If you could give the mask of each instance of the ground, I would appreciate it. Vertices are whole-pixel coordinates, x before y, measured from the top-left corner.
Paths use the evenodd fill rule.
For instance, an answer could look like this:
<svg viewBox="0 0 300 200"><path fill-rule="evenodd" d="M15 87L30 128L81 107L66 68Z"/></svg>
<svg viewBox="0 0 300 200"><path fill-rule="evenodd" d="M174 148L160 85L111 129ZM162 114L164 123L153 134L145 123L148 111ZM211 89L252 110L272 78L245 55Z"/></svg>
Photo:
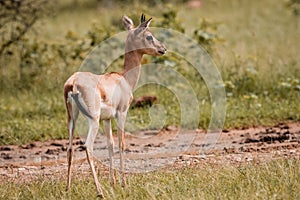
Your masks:
<svg viewBox="0 0 300 200"><path fill-rule="evenodd" d="M149 131L142 131L132 134L126 133L126 169L127 173L146 172L162 168L167 169L176 167L203 165L209 163L219 165L229 164L230 165L238 165L250 163L261 163L280 158L293 158L300 159L300 123L283 123L273 127L257 127L240 130L223 130L218 139L215 145L212 141L210 147L207 142L203 142L207 135L206 131L200 130L180 130L176 127L170 126L165 129L158 131L153 130ZM0 146L0 180L9 180L17 182L25 182L45 176L51 176L66 177L67 172L66 151L68 144L68 140L53 140L45 142L35 142L24 145L16 145ZM75 151L74 168L74 173L81 176L89 174L89 169L85 157L83 142L84 138L76 138L73 143ZM100 134L97 138L94 149L97 160L97 166L101 173L107 175L108 169L108 160L106 142L106 138ZM118 166L118 159L115 159L115 167ZM118 149L115 148L116 153L115 158L118 156ZM115 147L119 145L115 137Z"/></svg>

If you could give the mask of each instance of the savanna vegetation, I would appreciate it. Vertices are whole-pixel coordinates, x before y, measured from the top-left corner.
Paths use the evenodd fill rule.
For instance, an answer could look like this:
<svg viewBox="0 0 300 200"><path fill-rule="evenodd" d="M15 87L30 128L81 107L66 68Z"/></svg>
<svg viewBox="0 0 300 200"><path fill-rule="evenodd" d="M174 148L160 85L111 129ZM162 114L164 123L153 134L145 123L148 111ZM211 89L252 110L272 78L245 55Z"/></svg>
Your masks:
<svg viewBox="0 0 300 200"><path fill-rule="evenodd" d="M220 72L224 81L227 98L227 106L225 127L242 127L273 124L283 121L299 121L299 108L298 103L300 90L299 75L299 37L299 17L295 10L294 2L289 3L266 1L258 2L234 1L224 3L209 1L202 2L200 9L188 7L182 2L175 4L161 2L145 3L132 2L130 6L125 6L129 2L66 1L54 3L47 3L31 6L46 11L41 13L28 11L23 13L30 17L8 18L9 23L4 24L6 18L2 18L2 48L0 64L1 70L1 105L0 109L1 121L0 144L20 144L35 140L46 140L52 138L66 138L65 110L62 95L62 88L65 81L73 72L78 71L81 64L90 51L102 41L123 30L120 17L125 13L133 18L137 24L141 12L154 18L152 26L171 28L184 33L195 40L208 50ZM210 118L211 107L210 98L204 82L200 76L193 72L186 62L172 54L159 58L145 58L144 63L171 64L172 67L189 80L197 96L201 112L199 128L207 128ZM154 95L158 97L159 103L165 107L167 119L165 126L172 124L178 125L180 121L180 108L175 96L166 89L153 85L135 91L135 96L148 95ZM130 120L144 128L149 123L148 108L140 108L129 111ZM109 70L119 70L123 63L122 57L111 66L107 66Z"/></svg>
<svg viewBox="0 0 300 200"><path fill-rule="evenodd" d="M127 179L129 186L125 189L119 186L114 189L111 188L108 178L104 178L101 182L103 186L104 194L107 199L244 199L299 199L299 190L300 186L299 179L300 174L299 165L299 160L293 159L289 160L279 160L259 165L252 164L245 166L236 167L232 166L216 166L212 164L208 164L202 167L192 167L184 169L165 170L144 174L131 174ZM83 178L75 180L72 189L71 196L65 190L66 185L64 179L60 178L46 179L42 177L38 180L27 184L23 184L8 182L0 186L0 199L96 199L96 194L94 184L92 178Z"/></svg>
<svg viewBox="0 0 300 200"><path fill-rule="evenodd" d="M300 121L300 108L299 104L300 94L300 30L299 1L294 0L286 1L263 0L259 1L234 0L222 1L202 0L200 7L192 7L185 1L159 1L147 2L79 0L70 0L38 3L28 7L10 3L35 1L12 1L0 0L0 10L3 14L0 19L0 69L1 83L0 97L0 145L23 144L31 141L67 138L66 115L63 99L63 84L73 72L78 71L84 59L100 42L123 30L121 19L122 15L126 14L134 19L136 24L142 12L154 18L151 26L170 28L182 32L195 40L209 52L222 76L226 92L226 119L224 128L237 128L261 125L273 125L280 122ZM160 172L130 176L129 181L130 188L125 189L117 188L114 192L110 187L108 181L104 183L106 195L113 199L131 198L136 199L182 199L186 197L193 199L213 199L225 197L229 199L299 199L299 161L295 160L269 162L262 166L248 166L239 168L229 167L198 169L187 169L170 173ZM207 128L210 120L211 110L210 96L202 78L192 70L188 63L173 54L168 54L160 58L145 57L144 63L168 64L189 80L197 96L201 113L198 128ZM65 183L55 179L47 181L41 180L28 185L17 185L11 182L1 186L0 198L5 199L63 199L68 198L64 192ZM180 124L180 107L174 95L166 89L155 85L149 85L136 91L134 96L155 95L159 104L164 106L167 118L164 126ZM93 180L79 180L74 186L74 199L84 199L94 193ZM141 127L146 127L149 122L149 107L129 110L129 119ZM122 57L106 70L119 70L123 63Z"/></svg>

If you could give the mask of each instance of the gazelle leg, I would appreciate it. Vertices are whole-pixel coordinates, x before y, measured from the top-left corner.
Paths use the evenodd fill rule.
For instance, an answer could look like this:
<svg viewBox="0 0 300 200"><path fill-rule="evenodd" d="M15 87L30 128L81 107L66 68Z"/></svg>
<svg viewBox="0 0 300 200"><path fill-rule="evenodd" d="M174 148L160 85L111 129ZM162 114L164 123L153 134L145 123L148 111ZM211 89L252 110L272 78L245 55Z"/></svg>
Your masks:
<svg viewBox="0 0 300 200"><path fill-rule="evenodd" d="M86 147L86 151L87 159L91 169L94 180L98 195L101 198L103 198L103 193L97 175L94 164L93 149L94 140L95 140L98 131L99 125L99 120L92 119L88 119L89 121L89 130L85 145Z"/></svg>
<svg viewBox="0 0 300 200"><path fill-rule="evenodd" d="M118 129L117 127L119 145L120 167L120 183L122 187L125 187L126 185L126 180L124 172L124 150L125 146L124 135L124 128L126 117L126 113L121 113L123 114L118 115L117 119L117 123Z"/></svg>
<svg viewBox="0 0 300 200"><path fill-rule="evenodd" d="M72 167L73 151L72 147L73 139L74 135L75 125L78 115L79 111L78 111L77 107L73 106L72 108L72 104L68 102L67 104L68 118L68 128L69 140L69 144L67 150L68 171L68 178L67 187L67 191L69 191L71 186L71 179Z"/></svg>
<svg viewBox="0 0 300 200"><path fill-rule="evenodd" d="M93 152L90 152L87 147L86 151L87 159L91 169L95 184L97 191L99 197L102 198L104 197L103 194L100 183L99 182L96 171L94 165L93 156Z"/></svg>
<svg viewBox="0 0 300 200"><path fill-rule="evenodd" d="M110 179L111 185L115 186L116 182L114 173L113 164L113 151L114 142L112 132L111 124L111 120L105 120L103 121L104 129L105 133L107 137L107 142L109 154L110 164Z"/></svg>

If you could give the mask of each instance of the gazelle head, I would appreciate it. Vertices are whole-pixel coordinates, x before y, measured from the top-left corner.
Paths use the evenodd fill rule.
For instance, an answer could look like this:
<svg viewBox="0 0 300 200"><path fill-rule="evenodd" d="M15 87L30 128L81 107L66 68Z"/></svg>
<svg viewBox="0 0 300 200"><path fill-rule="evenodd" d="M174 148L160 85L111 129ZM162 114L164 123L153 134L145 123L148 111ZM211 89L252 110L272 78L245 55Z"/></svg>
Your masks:
<svg viewBox="0 0 300 200"><path fill-rule="evenodd" d="M146 21L144 13L141 16L141 23L135 29L133 22L129 17L125 16L123 16L123 23L125 27L128 31L128 36L126 42L125 48L126 52L135 51L136 51L142 54L157 55L162 55L166 53L166 49L164 45L159 41L155 38L149 30L149 26L152 19L153 18L151 18L147 20Z"/></svg>

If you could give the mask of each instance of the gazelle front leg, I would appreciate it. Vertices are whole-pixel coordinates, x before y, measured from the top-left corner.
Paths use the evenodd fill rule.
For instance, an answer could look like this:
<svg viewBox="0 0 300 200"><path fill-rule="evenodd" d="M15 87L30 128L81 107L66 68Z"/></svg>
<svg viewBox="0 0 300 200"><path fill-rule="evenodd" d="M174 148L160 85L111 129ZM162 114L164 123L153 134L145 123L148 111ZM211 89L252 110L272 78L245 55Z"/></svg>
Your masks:
<svg viewBox="0 0 300 200"><path fill-rule="evenodd" d="M120 165L120 183L122 187L125 187L126 185L126 179L124 171L124 150L125 146L124 135L125 134L124 129L126 118L127 111L123 113L119 113L117 117L117 129L118 135L119 147Z"/></svg>
<svg viewBox="0 0 300 200"><path fill-rule="evenodd" d="M103 123L104 127L104 131L107 137L107 142L109 154L110 164L110 179L111 185L115 186L116 182L114 173L113 164L113 151L114 142L112 132L111 124L111 120L110 119L108 120L104 120Z"/></svg>
<svg viewBox="0 0 300 200"><path fill-rule="evenodd" d="M87 138L85 143L87 159L91 169L94 180L96 186L97 192L99 197L102 198L104 197L103 194L97 175L94 165L93 146L95 140L99 127L99 119L88 119L89 123L89 130Z"/></svg>

